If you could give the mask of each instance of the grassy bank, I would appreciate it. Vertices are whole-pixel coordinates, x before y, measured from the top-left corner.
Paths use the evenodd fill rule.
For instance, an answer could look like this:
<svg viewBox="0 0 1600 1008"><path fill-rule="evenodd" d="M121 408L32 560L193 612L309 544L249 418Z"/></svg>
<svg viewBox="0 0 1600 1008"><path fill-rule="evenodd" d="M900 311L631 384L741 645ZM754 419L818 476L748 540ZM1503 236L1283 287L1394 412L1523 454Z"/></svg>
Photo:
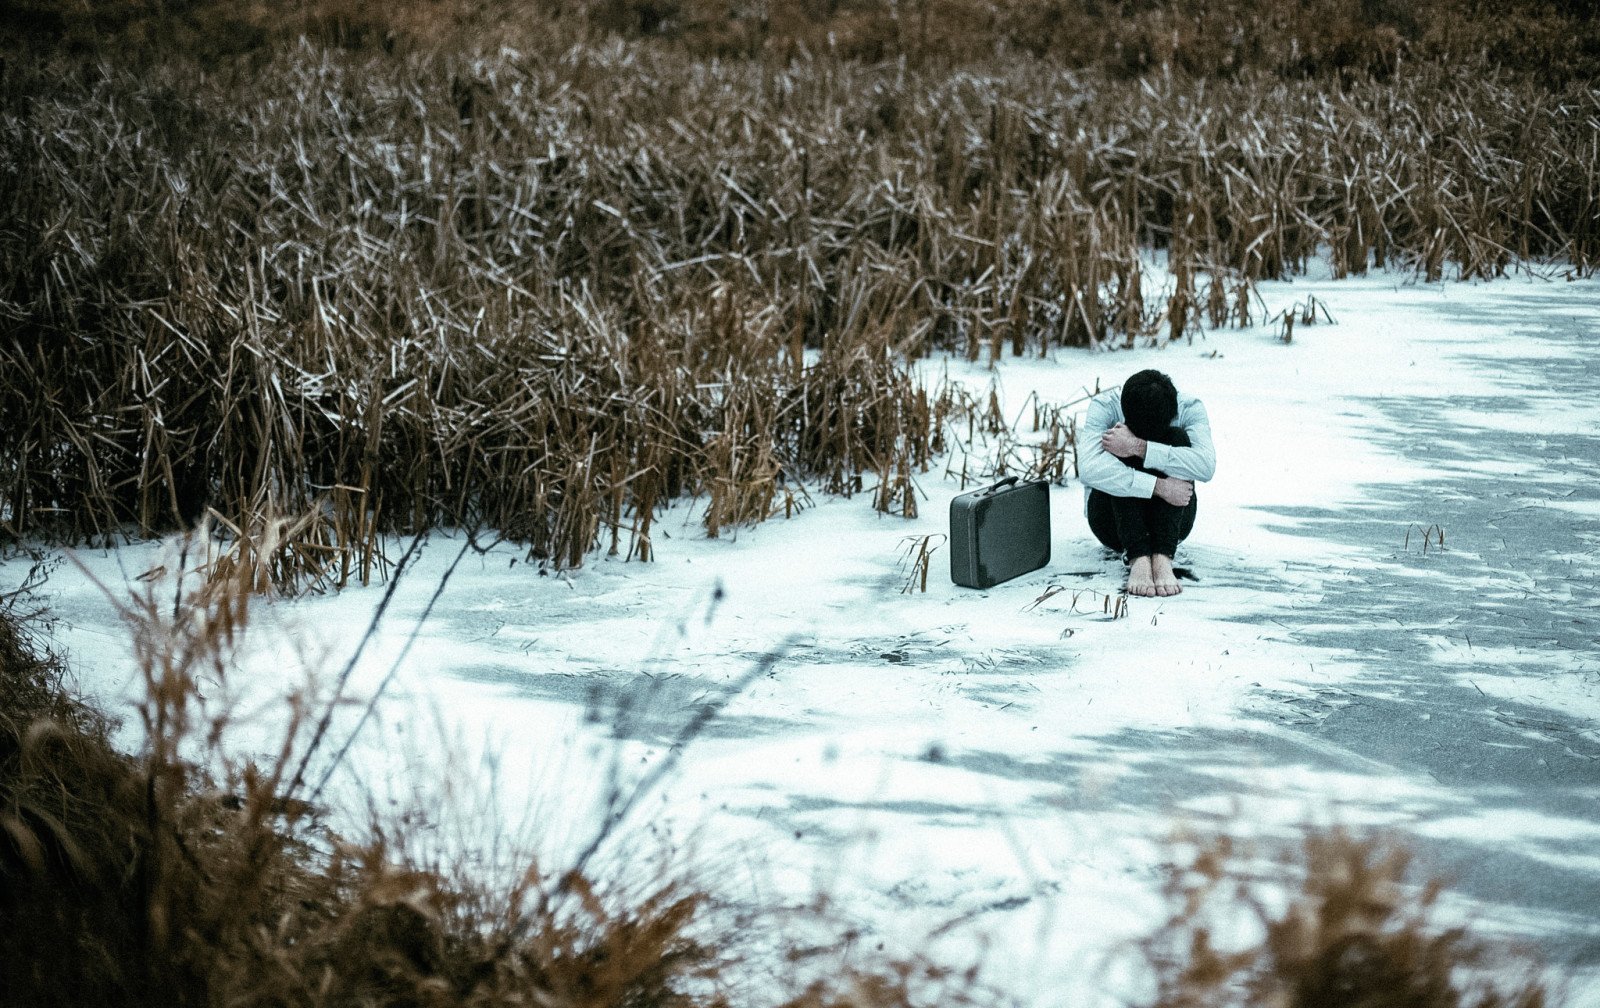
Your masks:
<svg viewBox="0 0 1600 1008"><path fill-rule="evenodd" d="M541 6L567 38L611 36L667 42L696 57L793 59L797 56L826 55L868 62L884 60L967 62L1009 53L1047 58L1073 68L1098 68L1116 76L1137 77L1169 66L1188 76L1222 78L1260 70L1288 78L1386 76L1402 64L1482 58L1523 78L1558 85L1600 76L1600 28L1586 0L1233 0L1214 4L1188 0L771 0L758 4L717 0L564 0ZM504 0L289 0L275 4L241 4L209 0L17 0L0 13L0 46L75 54L112 53L161 61L178 50L212 65L298 39L349 49L406 50L518 18L526 13Z"/></svg>
<svg viewBox="0 0 1600 1008"><path fill-rule="evenodd" d="M1325 255L1339 275L1381 266L1424 278L1489 277L1540 260L1581 275L1600 264L1599 92L1484 61L1403 61L1381 74L1243 65L1216 79L1193 78L1171 57L1142 78L1059 51L867 62L804 45L728 58L705 54L702 33L743 17L681 4L651 21L641 5L595 4L539 15L462 4L300 5L256 18L246 53L183 52L182 38L225 37L216 5L57 8L40 0L34 47L11 52L0 77L0 430L0 535L79 541L186 528L213 509L237 538L276 513L298 517L295 587L370 580L376 534L441 524L499 529L549 567L579 566L592 549L648 559L657 509L686 494L707 498L707 533L793 511L810 488L871 495L881 510L910 513L913 483L968 405L925 393L904 363L938 349L975 359L1190 337L1203 326L1258 323L1250 288ZM802 11L813 28L884 15L869 4ZM1100 17L1104 31L1183 10L1158 5ZM990 7L978 39L1011 22ZM1272 7L1229 8L1267 26ZM782 34L781 3L761 31Z"/></svg>

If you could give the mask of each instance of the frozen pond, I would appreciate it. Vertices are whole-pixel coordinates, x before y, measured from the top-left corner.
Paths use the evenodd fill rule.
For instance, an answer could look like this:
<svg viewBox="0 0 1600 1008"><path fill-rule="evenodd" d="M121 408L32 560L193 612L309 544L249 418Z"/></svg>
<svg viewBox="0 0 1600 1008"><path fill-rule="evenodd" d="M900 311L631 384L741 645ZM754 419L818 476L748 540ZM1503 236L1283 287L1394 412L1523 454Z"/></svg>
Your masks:
<svg viewBox="0 0 1600 1008"><path fill-rule="evenodd" d="M1183 821L1272 838L1308 822L1388 826L1414 841L1420 873L1451 880L1446 912L1531 944L1577 971L1572 1003L1600 1005L1600 282L1530 281L1424 285L1390 275L1263 285L1272 312L1315 295L1338 322L1297 328L1286 346L1265 325L1148 349L1005 362L996 373L957 362L923 364L983 391L996 380L1012 416L1032 393L1058 403L1155 366L1207 403L1218 445L1218 477L1200 488L1199 524L1178 558L1200 578L1175 599L1129 599L1126 617L1111 620L1104 606L1123 576L1087 533L1077 481L1053 489L1054 558L1047 568L982 593L950 585L941 549L926 593L902 593L904 537L940 533L959 483L938 468L920 477L919 519L880 517L865 493L708 541L687 503L660 522L655 564L599 559L567 577L543 577L510 546L467 558L452 579L351 760L366 781L405 794L441 779L510 828L526 819L549 865L573 856L596 827L598 794L647 775L702 710L725 703L623 825L621 850L669 850L726 900L799 905L823 891L866 942L921 949L939 928L951 957L982 952L995 984L1037 1004L1071 1004L1087 983L1081 967L1153 920L1162 838ZM306 665L338 668L382 592L373 589L273 606L252 637L249 682L236 683L266 751L276 708L262 699L300 682ZM51 588L86 689L116 707L134 691L109 602L65 566ZM382 639L355 676L362 697L385 675L458 547L438 536L399 590ZM81 558L103 580L117 584L155 564L154 543ZM341 741L360 713L352 707L334 726Z"/></svg>

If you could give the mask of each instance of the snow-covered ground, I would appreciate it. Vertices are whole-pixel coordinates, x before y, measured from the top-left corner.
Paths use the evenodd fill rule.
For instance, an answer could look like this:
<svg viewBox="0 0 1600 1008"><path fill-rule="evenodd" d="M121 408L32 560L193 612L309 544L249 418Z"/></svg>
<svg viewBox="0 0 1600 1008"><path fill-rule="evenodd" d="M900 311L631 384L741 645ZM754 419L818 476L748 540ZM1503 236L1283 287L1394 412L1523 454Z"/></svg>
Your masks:
<svg viewBox="0 0 1600 1008"><path fill-rule="evenodd" d="M902 593L905 538L942 532L959 482L938 469L920 477L919 519L878 516L867 493L707 541L688 503L658 524L656 563L597 559L570 576L542 576L509 546L463 560L332 788L378 786L400 799L443 780L459 803L535 841L548 868L560 868L591 836L609 780L640 781L707 704L728 701L634 810L605 859L667 851L727 901L799 906L821 892L864 948L930 949L953 960L982 955L988 981L1034 1005L1083 1004L1085 991L1118 988L1102 957L1156 920L1166 836L1183 823L1267 838L1292 836L1303 822L1388 826L1415 844L1418 874L1451 880L1445 912L1530 944L1576 976L1570 1003L1600 1005L1600 282L1514 279L1487 284L1417 284L1400 275L1263 285L1272 312L1314 295L1338 321L1297 328L1287 346L1267 327L1216 332L1161 348L1006 361L995 373L957 361L924 363L982 391L996 381L1013 416L1031 393L1061 403L1154 366L1206 401L1218 445L1218 477L1199 488L1199 523L1178 559L1200 578L1175 599L1130 598L1123 619L1104 611L1123 574L1087 533L1078 483L1052 489L1053 557L1047 568L984 592L953 587L941 548L926 593ZM336 671L383 593L375 588L264 607L231 690L251 723L242 738L268 752L283 713L269 699L302 682L306 664ZM50 584L63 637L89 693L122 710L137 690L109 601L66 566ZM400 586L382 635L354 676L355 695L370 695L402 647L460 544L440 535ZM79 557L102 581L119 586L159 561L161 545ZM361 711L342 710L331 734L341 743Z"/></svg>

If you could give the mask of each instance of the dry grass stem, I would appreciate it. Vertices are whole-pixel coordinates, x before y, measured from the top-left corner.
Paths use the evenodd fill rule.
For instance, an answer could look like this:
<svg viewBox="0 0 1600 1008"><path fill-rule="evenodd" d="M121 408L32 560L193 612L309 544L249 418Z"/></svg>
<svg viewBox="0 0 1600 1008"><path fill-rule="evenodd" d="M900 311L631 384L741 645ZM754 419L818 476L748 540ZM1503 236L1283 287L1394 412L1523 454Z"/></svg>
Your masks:
<svg viewBox="0 0 1600 1008"><path fill-rule="evenodd" d="M484 30L503 43L432 50L294 47L233 73L210 73L177 59L155 72L18 58L6 67L0 147L13 153L0 187L0 383L0 511L7 534L95 542L185 528L214 511L236 544L266 533L265 515L297 516L268 570L295 592L383 578L380 536L434 526L491 527L526 545L530 559L553 568L578 566L594 550L649 560L654 519L670 501L700 495L708 535L794 511L805 483L845 495L876 485L875 507L914 514L913 477L951 445L944 426L965 417L968 436L1002 421L922 390L905 364L937 349L989 361L1063 346L1130 346L1258 320L1253 286L1328 255L1340 274L1398 265L1424 277L1485 277L1555 259L1579 275L1600 264L1598 96L1584 84L1545 85L1424 63L1339 85L1251 76L1199 83L1170 73L1130 82L1027 57L944 69L838 60L700 62L671 47L588 41L534 15ZM1058 428L1027 472L1066 474L1071 432ZM1310 303L1278 318L1284 339L1326 309Z"/></svg>

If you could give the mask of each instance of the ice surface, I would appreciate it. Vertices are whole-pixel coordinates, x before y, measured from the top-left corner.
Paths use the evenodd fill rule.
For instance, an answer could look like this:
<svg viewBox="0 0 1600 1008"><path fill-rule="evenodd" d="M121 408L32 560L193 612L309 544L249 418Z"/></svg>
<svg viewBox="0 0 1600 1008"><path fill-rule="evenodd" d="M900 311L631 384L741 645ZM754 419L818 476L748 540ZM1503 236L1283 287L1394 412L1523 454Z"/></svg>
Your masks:
<svg viewBox="0 0 1600 1008"><path fill-rule="evenodd" d="M920 477L919 519L878 516L865 493L707 541L688 502L660 521L655 564L598 558L571 575L542 576L511 547L467 555L329 794L376 788L402 802L445 783L452 799L532 838L547 866L566 863L593 833L609 783L642 780L706 704L727 704L675 757L682 761L633 810L611 864L645 849L669 851L731 905L801 906L822 891L862 945L984 959L989 981L1033 1005L1085 1004L1139 987L1108 955L1155 920L1166 837L1183 822L1282 840L1307 822L1386 826L1417 845L1419 872L1453 880L1446 912L1535 945L1574 975L1573 1004L1600 1003L1600 282L1415 283L1395 275L1263 285L1272 313L1314 295L1338 321L1298 327L1286 346L1264 325L1131 352L1056 351L1048 360L1007 359L997 371L944 359L919 364L930 384L947 374L981 392L996 382L1012 416L1032 394L1061 403L1151 366L1206 401L1217 439L1218 477L1200 488L1199 524L1178 558L1201 578L1176 599L1129 599L1126 618L1108 619L1102 603L1123 577L1086 532L1077 482L1053 490L1054 557L1047 568L984 592L951 586L939 551L927 593L901 594L904 537L941 533L959 482L938 468ZM244 668L217 696L246 714L241 751L269 752L284 713L276 698L314 669L337 670L382 594L377 588L274 605L250 633ZM63 567L50 587L83 688L118 710L139 692L111 603L83 576ZM351 692L365 698L385 676L458 545L439 535L401 586L379 641L358 667ZM159 561L158 543L79 557L102 582L119 586ZM360 714L353 706L333 726L341 742ZM727 695L769 653L771 669Z"/></svg>

